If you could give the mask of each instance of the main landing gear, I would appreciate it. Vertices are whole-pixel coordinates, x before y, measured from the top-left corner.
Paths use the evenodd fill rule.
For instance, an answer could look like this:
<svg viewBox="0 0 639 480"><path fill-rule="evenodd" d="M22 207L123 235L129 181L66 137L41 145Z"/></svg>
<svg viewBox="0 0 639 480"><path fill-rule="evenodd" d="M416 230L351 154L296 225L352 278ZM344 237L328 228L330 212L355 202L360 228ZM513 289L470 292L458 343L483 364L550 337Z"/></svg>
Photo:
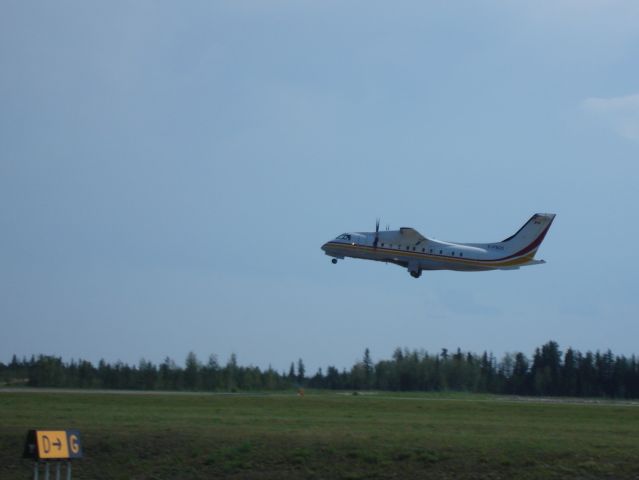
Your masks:
<svg viewBox="0 0 639 480"><path fill-rule="evenodd" d="M412 270L411 269L410 274L413 278L419 278L421 275L422 271L420 270Z"/></svg>
<svg viewBox="0 0 639 480"><path fill-rule="evenodd" d="M338 260L336 259L338 258L334 258L332 259L331 260L332 264L336 264Z"/></svg>

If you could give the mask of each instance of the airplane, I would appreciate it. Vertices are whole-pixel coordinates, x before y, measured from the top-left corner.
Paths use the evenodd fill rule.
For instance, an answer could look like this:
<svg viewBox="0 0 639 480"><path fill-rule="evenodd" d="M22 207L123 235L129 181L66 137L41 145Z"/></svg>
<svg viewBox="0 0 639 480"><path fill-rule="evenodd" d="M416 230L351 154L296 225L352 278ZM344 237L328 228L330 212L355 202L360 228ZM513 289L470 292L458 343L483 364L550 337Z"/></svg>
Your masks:
<svg viewBox="0 0 639 480"><path fill-rule="evenodd" d="M547 213L536 213L515 234L498 243L462 243L441 241L425 237L413 228L405 227L392 231L379 231L379 219L374 232L361 232L345 233L326 243L320 248L330 257L335 265L339 259L351 258L371 260L395 264L407 269L412 277L419 278L424 270L484 271L491 270L516 270L523 266L543 264L545 260L535 260L535 256L556 215Z"/></svg>

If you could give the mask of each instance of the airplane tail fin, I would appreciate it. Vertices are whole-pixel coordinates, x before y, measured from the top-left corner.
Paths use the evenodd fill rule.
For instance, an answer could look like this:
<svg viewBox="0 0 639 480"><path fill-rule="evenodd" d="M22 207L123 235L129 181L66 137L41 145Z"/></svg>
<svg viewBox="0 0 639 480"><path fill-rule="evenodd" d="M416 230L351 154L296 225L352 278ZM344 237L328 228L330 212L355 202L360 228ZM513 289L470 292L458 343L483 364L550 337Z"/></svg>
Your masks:
<svg viewBox="0 0 639 480"><path fill-rule="evenodd" d="M551 225L556 215L547 213L537 213L530 218L515 234L499 243L519 255L527 254L532 254L531 259L541 244Z"/></svg>

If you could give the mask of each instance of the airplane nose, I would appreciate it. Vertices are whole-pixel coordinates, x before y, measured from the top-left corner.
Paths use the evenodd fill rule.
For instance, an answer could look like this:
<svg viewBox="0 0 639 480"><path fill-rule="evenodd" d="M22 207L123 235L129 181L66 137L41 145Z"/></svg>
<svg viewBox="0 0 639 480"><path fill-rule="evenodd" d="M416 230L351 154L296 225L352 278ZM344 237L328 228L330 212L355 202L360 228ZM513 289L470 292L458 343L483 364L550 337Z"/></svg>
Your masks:
<svg viewBox="0 0 639 480"><path fill-rule="evenodd" d="M321 248L322 250L326 252L327 248L327 243L326 243L322 245Z"/></svg>

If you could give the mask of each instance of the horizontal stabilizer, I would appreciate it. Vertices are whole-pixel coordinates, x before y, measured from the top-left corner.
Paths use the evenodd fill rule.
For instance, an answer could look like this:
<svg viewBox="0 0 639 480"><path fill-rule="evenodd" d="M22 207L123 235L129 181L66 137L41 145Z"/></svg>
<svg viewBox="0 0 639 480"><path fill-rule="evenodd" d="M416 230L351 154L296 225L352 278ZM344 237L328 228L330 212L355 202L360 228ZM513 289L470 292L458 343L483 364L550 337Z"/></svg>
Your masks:
<svg viewBox="0 0 639 480"><path fill-rule="evenodd" d="M518 269L523 266L537 265L546 263L545 260L532 260L530 261L517 266L507 267L501 267L500 270L511 270Z"/></svg>

